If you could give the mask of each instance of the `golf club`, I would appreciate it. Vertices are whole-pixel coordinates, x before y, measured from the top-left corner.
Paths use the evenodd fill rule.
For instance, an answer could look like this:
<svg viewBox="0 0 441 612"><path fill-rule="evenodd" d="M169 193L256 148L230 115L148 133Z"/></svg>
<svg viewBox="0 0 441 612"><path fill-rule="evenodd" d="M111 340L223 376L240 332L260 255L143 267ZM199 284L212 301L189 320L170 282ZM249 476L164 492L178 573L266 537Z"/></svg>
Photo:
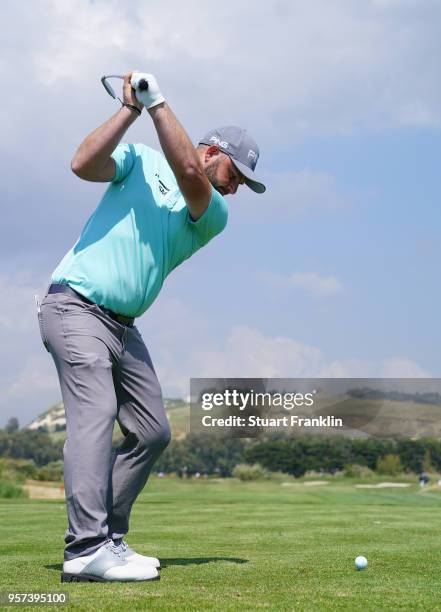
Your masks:
<svg viewBox="0 0 441 612"><path fill-rule="evenodd" d="M105 75L101 77L101 81L105 89L110 96L115 99L118 99L112 86L107 81L112 78L124 79L124 75ZM149 85L146 79L142 79L139 81L138 88L139 90L144 91L148 90Z"/></svg>

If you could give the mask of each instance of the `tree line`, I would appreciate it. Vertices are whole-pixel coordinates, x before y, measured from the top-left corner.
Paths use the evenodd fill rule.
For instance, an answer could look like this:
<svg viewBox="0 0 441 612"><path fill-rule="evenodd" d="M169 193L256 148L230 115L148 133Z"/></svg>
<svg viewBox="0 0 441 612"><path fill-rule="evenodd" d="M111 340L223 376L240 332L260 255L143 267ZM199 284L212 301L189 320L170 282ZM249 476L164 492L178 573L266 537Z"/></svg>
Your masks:
<svg viewBox="0 0 441 612"><path fill-rule="evenodd" d="M63 441L54 442L48 434L42 431L25 429L10 431L6 429L0 429L0 457L15 459L28 459L34 461L37 466L41 467L51 462L62 459L63 455Z"/></svg>
<svg viewBox="0 0 441 612"><path fill-rule="evenodd" d="M173 440L155 465L155 471L165 473L218 475L224 477L231 476L236 464L259 464L269 471L286 473L296 477L302 476L309 471L334 473L345 469L347 465L360 465L375 470L379 460L390 455L398 456L404 470L417 473L430 469L441 472L441 441L434 439L422 439L418 440L404 439L365 438L353 439L340 437L307 436L288 439L275 436L258 439L224 439L208 434L189 433L184 439ZM63 459L63 441L53 441L46 432L11 427L0 430L0 458L32 460L38 468Z"/></svg>
<svg viewBox="0 0 441 612"><path fill-rule="evenodd" d="M344 470L347 465L359 465L375 470L379 461L385 457L395 456L399 458L404 471L419 473L426 469L441 472L441 441L433 439L422 439L418 440L406 439L362 438L358 439L314 437L310 437L287 439L269 439L255 443L245 448L245 462L250 464L257 463L269 470L283 472L299 478L309 471L326 472L333 473Z"/></svg>
<svg viewBox="0 0 441 612"><path fill-rule="evenodd" d="M419 440L403 439L362 438L358 439L311 436L290 439L271 437L260 440L220 439L208 434L189 434L185 439L172 442L154 466L157 471L193 474L217 474L221 476L231 476L236 465L244 463L251 464L259 464L269 471L286 473L299 478L310 471L334 473L344 470L347 465L359 465L375 470L380 459L397 455L404 470L419 473L426 469L441 472L441 441L433 439L423 439Z"/></svg>

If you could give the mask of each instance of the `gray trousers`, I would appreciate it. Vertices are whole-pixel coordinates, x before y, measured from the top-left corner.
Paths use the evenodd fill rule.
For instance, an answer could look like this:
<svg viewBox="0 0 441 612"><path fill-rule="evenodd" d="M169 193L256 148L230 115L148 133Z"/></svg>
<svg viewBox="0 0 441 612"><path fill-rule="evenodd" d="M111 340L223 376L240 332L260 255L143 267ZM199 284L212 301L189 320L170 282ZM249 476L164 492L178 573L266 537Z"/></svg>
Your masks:
<svg viewBox="0 0 441 612"><path fill-rule="evenodd" d="M170 441L170 429L164 409L161 390L149 353L136 326L128 327L113 320L96 305L89 305L74 297L64 294L49 294L42 300L38 314L42 341L52 356L58 373L66 417L67 438L64 447L64 477L68 522L65 538L65 561L92 553L109 538L116 539L124 537L129 528L129 517L133 503L145 485L154 463ZM125 437L121 445L112 454L112 434L116 418Z"/></svg>

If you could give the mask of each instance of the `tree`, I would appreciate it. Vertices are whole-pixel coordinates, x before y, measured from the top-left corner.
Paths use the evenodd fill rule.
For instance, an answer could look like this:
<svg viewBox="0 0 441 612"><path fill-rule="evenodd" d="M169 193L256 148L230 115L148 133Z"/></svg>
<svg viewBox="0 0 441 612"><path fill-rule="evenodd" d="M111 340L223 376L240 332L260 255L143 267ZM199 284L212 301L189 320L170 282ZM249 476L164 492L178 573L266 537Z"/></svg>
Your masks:
<svg viewBox="0 0 441 612"><path fill-rule="evenodd" d="M403 467L399 455L395 454L388 454L378 459L377 463L376 468L377 473L385 475L396 476L403 472Z"/></svg>
<svg viewBox="0 0 441 612"><path fill-rule="evenodd" d="M233 470L236 464L243 462L244 441L240 439L222 439L212 435L190 433L185 439L173 441L155 465L155 471L174 472L178 473L184 472L188 475L192 475L198 472L202 474L217 474L223 477L231 476Z"/></svg>
<svg viewBox="0 0 441 612"><path fill-rule="evenodd" d="M4 455L16 459L33 459L38 466L43 466L51 461L55 461L62 458L62 450L59 444L53 443L49 435L35 430L24 429L10 436L9 447Z"/></svg>
<svg viewBox="0 0 441 612"><path fill-rule="evenodd" d="M19 429L19 422L17 418L15 417L11 417L8 421L5 427L5 431L10 434L12 434L18 431Z"/></svg>
<svg viewBox="0 0 441 612"><path fill-rule="evenodd" d="M419 474L423 469L423 465L425 452L425 440L417 440L403 439L398 442L397 447L397 453L399 454L401 462L404 468L412 471Z"/></svg>

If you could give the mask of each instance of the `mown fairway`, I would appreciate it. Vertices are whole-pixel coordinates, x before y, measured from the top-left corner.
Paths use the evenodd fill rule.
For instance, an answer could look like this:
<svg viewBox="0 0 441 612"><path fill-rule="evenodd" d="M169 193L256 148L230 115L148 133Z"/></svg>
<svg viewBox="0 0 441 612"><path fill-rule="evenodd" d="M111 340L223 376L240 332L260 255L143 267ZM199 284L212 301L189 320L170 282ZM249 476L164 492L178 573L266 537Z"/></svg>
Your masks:
<svg viewBox="0 0 441 612"><path fill-rule="evenodd" d="M70 609L81 610L334 610L441 610L441 494L435 489L421 492L416 486L405 489L355 489L353 482L347 480L320 487L291 482L242 483L236 480L200 481L181 481L171 478L153 479L135 505L128 542L140 552L158 556L163 564L160 582L132 584L60 584L65 511L60 501L4 500L0 501L1 551L1 591L64 591L70 594ZM360 553L369 559L369 568L361 573L354 570L353 559Z"/></svg>

